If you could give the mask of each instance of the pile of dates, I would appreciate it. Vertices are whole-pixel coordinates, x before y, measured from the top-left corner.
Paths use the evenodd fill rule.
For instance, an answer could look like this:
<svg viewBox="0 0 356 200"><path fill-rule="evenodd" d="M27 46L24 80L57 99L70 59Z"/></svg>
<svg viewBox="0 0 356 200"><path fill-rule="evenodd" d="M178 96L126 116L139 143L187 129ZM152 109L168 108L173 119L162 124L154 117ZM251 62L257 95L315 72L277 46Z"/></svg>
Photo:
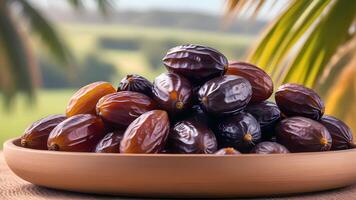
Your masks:
<svg viewBox="0 0 356 200"><path fill-rule="evenodd" d="M351 130L346 124L334 117L324 115L324 103L316 92L301 85L289 83L279 87L275 93L275 103L269 100L273 92L273 83L269 75L255 65L244 62L229 62L223 54L213 48L190 44L175 47L169 50L162 60L168 71L160 75L152 82L139 75L128 75L122 79L117 89L107 82L96 82L83 87L72 96L66 108L65 115L52 115L35 122L26 129L21 139L21 145L27 148L58 151L111 153L160 153L183 154L206 154L229 155L244 153L269 154L273 153L310 152L350 149L355 147Z"/></svg>

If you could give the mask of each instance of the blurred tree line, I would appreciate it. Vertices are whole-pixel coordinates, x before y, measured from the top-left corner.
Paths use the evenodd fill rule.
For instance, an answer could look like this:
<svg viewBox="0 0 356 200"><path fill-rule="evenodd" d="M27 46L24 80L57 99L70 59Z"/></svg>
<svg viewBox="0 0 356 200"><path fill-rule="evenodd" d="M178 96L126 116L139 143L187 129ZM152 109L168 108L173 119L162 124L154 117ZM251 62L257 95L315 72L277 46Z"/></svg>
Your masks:
<svg viewBox="0 0 356 200"><path fill-rule="evenodd" d="M40 70L42 77L42 87L47 88L77 88L95 81L111 81L113 76L115 76L117 72L115 66L102 60L94 53L87 55L83 62L81 63L75 68L64 70L48 59L42 56L39 58L39 62Z"/></svg>

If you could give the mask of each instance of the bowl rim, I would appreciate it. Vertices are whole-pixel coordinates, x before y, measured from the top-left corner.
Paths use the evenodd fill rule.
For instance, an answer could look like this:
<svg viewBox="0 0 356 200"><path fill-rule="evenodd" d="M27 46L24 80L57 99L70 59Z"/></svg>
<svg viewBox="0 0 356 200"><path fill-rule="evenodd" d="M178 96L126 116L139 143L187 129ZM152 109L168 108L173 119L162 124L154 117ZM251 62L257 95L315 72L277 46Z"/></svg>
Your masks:
<svg viewBox="0 0 356 200"><path fill-rule="evenodd" d="M15 144L15 141L20 140L20 136L6 140L3 144L3 151L5 152L8 150L17 151L21 151L29 153L41 154L52 155L56 155L79 156L77 155L84 156L89 156L89 157L93 156L97 157L98 155L102 156L113 157L111 156L120 157L184 157L188 158L197 157L201 158L222 157L283 157L298 156L319 155L334 154L355 153L356 149L339 150L315 152L301 152L297 153L275 154L245 154L227 155L205 154L171 154L167 153L145 154L133 154L107 153L83 152L73 152L53 151L33 149L22 147Z"/></svg>

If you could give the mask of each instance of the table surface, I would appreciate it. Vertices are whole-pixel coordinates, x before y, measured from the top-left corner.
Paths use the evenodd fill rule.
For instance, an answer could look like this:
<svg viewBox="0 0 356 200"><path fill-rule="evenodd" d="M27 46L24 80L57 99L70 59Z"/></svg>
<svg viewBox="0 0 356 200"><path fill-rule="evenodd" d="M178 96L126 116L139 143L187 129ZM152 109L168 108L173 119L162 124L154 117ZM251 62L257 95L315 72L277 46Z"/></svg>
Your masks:
<svg viewBox="0 0 356 200"><path fill-rule="evenodd" d="M4 157L2 152L0 152L0 199L13 200L21 200L26 199L30 200L35 199L43 199L49 200L54 199L58 200L67 199L131 199L143 199L141 198L136 198L118 197L86 194L50 189L34 185L19 178L10 170L5 162ZM270 199L268 200L277 199L300 200L352 200L356 199L356 185L349 186L349 187L321 192L303 194L292 196L283 197L279 197L259 198L260 199Z"/></svg>

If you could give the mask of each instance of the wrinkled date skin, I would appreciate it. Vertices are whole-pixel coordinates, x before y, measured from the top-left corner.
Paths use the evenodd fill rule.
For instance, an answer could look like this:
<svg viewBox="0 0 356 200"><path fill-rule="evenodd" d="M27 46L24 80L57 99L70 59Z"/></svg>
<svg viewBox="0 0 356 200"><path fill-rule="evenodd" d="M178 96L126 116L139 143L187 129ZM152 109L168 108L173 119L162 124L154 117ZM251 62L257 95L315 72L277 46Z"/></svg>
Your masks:
<svg viewBox="0 0 356 200"><path fill-rule="evenodd" d="M60 151L83 152L89 152L93 151L96 145L105 135L105 128L103 123L100 118L94 115L88 114L80 114L71 117L65 120L56 126L52 131L49 136L47 144L49 150Z"/></svg>
<svg viewBox="0 0 356 200"><path fill-rule="evenodd" d="M310 89L298 84L285 84L280 86L277 91L275 95L275 100L282 113L288 117L295 116L301 116L317 120L321 118L324 113L325 107L323 102L316 92Z"/></svg>
<svg viewBox="0 0 356 200"><path fill-rule="evenodd" d="M243 110L249 102L252 94L252 88L250 83L244 78L239 76L231 75L223 75L225 76L214 78L207 82L200 88L199 93L199 99L205 111L212 114L217 115L229 115L237 113Z"/></svg>
<svg viewBox="0 0 356 200"><path fill-rule="evenodd" d="M106 134L104 138L100 140L98 144L96 145L95 150L96 153L119 153L120 151L120 143L123 137L124 131L122 130L116 130L116 131Z"/></svg>
<svg viewBox="0 0 356 200"><path fill-rule="evenodd" d="M289 153L289 150L285 147L282 145L275 142L264 141L266 142L262 142L256 145L251 152L251 153L262 154L282 154Z"/></svg>
<svg viewBox="0 0 356 200"><path fill-rule="evenodd" d="M258 103L266 100L272 95L273 91L273 84L272 80L268 74L261 69L256 66L249 63L241 62L230 62L226 74L235 75L237 75L243 77L249 81L252 87L252 96L250 102L251 103Z"/></svg>
<svg viewBox="0 0 356 200"><path fill-rule="evenodd" d="M320 121L328 130L332 138L332 143L331 150L342 150L346 149L355 148L356 146L353 140L353 135L351 129L343 122L335 117L324 115L321 119Z"/></svg>
<svg viewBox="0 0 356 200"><path fill-rule="evenodd" d="M97 115L99 115L104 121L112 126L120 129L125 128L134 120L142 114L148 111L156 109L156 103L149 97L143 94L137 92L127 91L121 91L116 93L110 94L103 97L99 100L96 107L97 111Z"/></svg>
<svg viewBox="0 0 356 200"><path fill-rule="evenodd" d="M243 153L247 153L251 151L254 146L261 140L261 132L259 123L257 121L251 114L242 112L236 115L220 121L216 129L216 134L218 141L220 147L232 147L238 150Z"/></svg>
<svg viewBox="0 0 356 200"><path fill-rule="evenodd" d="M166 111L160 110L154 110L145 113L132 122L128 127L125 132L120 144L120 153L157 153L161 152L164 148L166 144L170 128L168 115Z"/></svg>
<svg viewBox="0 0 356 200"><path fill-rule="evenodd" d="M222 53L212 48L198 45L190 44L175 47L169 50L165 57L163 58L163 62L166 67L168 71L176 73L184 76L188 78L191 82L195 84L201 83L214 77L220 76L224 74L228 66L228 60Z"/></svg>
<svg viewBox="0 0 356 200"><path fill-rule="evenodd" d="M153 96L154 100L158 103L161 108L165 110L172 115L180 113L187 109L189 109L192 105L193 96L192 93L192 87L188 80L184 78L184 77L174 73L163 73L157 77L154 81L153 92Z"/></svg>
<svg viewBox="0 0 356 200"><path fill-rule="evenodd" d="M293 117L282 120L277 126L276 131L276 141L281 144L285 146L290 152L309 152L326 151L330 150L332 144L332 140L331 136L329 132L323 125L318 122L308 118L302 117Z"/></svg>
<svg viewBox="0 0 356 200"><path fill-rule="evenodd" d="M172 153L195 154L211 154L216 152L217 148L217 141L215 136L213 132L207 127L205 125L194 120L185 120L175 124L171 131L169 135L168 144L170 149Z"/></svg>
<svg viewBox="0 0 356 200"><path fill-rule="evenodd" d="M259 123L261 128L262 136L262 140L271 140L272 137L275 136L275 130L274 130L276 125L279 121L281 117L281 113L278 107L275 103L267 101L266 101L259 103L255 104L251 104L246 107L245 111L253 115Z"/></svg>
<svg viewBox="0 0 356 200"><path fill-rule="evenodd" d="M97 103L100 98L108 94L115 93L116 91L114 87L109 83L105 82L94 82L79 89L71 98L66 109L66 116L69 117L79 114L96 114L96 109L95 111L96 105Z"/></svg>
<svg viewBox="0 0 356 200"><path fill-rule="evenodd" d="M219 150L214 154L219 155L232 155L241 154L241 153L233 148L223 148Z"/></svg>
<svg viewBox="0 0 356 200"><path fill-rule="evenodd" d="M60 114L58 115L51 115L47 117L41 119L35 122L28 127L25 131L21 138L21 144L23 147L42 150L47 150L47 142L50 132L60 123L66 119L66 116Z"/></svg>
<svg viewBox="0 0 356 200"><path fill-rule="evenodd" d="M131 75L128 75L122 79L117 90L118 92L121 91L132 91L141 93L146 95L150 97L152 97L152 90L153 84L145 78L139 75L133 74L129 74Z"/></svg>

